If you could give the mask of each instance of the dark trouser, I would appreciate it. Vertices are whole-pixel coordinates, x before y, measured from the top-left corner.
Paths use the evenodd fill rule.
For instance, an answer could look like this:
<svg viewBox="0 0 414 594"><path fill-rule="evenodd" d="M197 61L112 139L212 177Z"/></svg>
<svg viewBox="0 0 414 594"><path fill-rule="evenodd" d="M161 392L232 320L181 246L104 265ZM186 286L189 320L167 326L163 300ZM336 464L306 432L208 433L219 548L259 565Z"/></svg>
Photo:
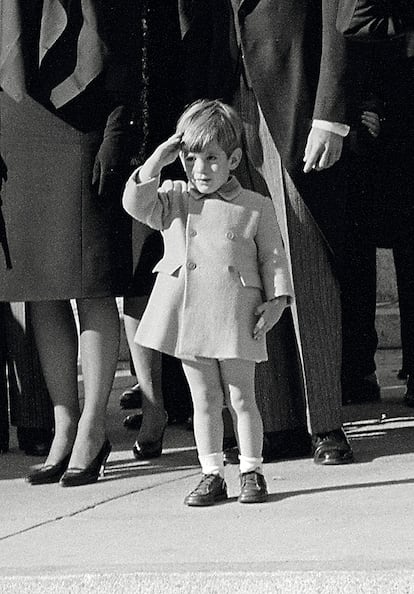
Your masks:
<svg viewBox="0 0 414 594"><path fill-rule="evenodd" d="M411 237L410 241L404 241L396 244L393 248L394 261L396 272L399 302L401 331L402 353L402 367L408 374L414 374L414 237Z"/></svg>
<svg viewBox="0 0 414 594"><path fill-rule="evenodd" d="M376 246L363 238L357 232L353 237L353 242L348 253L348 259L349 265L344 267L341 285L342 325L342 381L344 385L352 384L374 372L376 368L374 359L378 341L375 326L376 304Z"/></svg>
<svg viewBox="0 0 414 594"><path fill-rule="evenodd" d="M0 303L1 336L0 373L0 440L8 440L8 429L9 421L8 409L10 404L10 419L13 426L28 429L41 429L49 431L53 428L53 407L46 388L39 362L30 321L30 317L26 303ZM6 383L6 365L8 381Z"/></svg>
<svg viewBox="0 0 414 594"><path fill-rule="evenodd" d="M322 433L341 427L341 387L340 383L341 355L340 307L338 285L334 276L327 246L299 191L282 165L277 149L258 106L253 92L242 84L240 94L236 102L245 126L246 151L248 159L244 172L240 171L240 181L258 191L270 195L273 201L290 263L295 293L295 304L291 311L268 335L269 362L257 366L256 379L256 393L259 407L263 416L265 434L296 430L308 423L311 433ZM328 217L327 226L332 225L332 220ZM325 203L330 198L324 194Z"/></svg>

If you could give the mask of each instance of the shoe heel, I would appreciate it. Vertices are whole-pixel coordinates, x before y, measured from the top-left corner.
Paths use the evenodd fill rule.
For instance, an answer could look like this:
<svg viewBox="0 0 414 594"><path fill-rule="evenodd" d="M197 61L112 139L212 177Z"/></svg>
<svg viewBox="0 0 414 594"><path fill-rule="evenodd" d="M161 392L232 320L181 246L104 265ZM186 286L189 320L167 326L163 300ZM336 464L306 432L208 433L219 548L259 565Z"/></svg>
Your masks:
<svg viewBox="0 0 414 594"><path fill-rule="evenodd" d="M102 472L104 471L105 465L110 454L112 447L108 439L106 439L101 449L95 458L88 467L84 469L68 468L62 477L60 481L61 486L66 487L85 485L96 482L100 476L103 476Z"/></svg>
<svg viewBox="0 0 414 594"><path fill-rule="evenodd" d="M134 456L136 460L146 460L160 457L162 454L164 434L168 424L168 416L166 412L165 417L165 423L161 435L159 439L154 441L143 443L139 443L137 439L135 442L132 451Z"/></svg>
<svg viewBox="0 0 414 594"><path fill-rule="evenodd" d="M104 477L105 475L107 461L111 452L112 447L109 443L108 448L108 450L106 455L102 462L100 469L99 474L100 477Z"/></svg>

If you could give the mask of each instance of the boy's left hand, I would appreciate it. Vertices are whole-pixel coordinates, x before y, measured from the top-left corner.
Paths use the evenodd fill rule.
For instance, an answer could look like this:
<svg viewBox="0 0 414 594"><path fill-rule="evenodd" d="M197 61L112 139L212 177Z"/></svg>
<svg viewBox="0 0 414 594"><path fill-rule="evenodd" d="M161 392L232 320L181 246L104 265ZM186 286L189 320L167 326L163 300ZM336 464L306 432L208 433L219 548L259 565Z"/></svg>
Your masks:
<svg viewBox="0 0 414 594"><path fill-rule="evenodd" d="M253 338L256 340L263 338L268 331L278 322L281 317L284 310L288 304L288 297L284 295L283 296L277 297L269 301L264 302L256 308L256 315L261 316L257 322L253 331Z"/></svg>

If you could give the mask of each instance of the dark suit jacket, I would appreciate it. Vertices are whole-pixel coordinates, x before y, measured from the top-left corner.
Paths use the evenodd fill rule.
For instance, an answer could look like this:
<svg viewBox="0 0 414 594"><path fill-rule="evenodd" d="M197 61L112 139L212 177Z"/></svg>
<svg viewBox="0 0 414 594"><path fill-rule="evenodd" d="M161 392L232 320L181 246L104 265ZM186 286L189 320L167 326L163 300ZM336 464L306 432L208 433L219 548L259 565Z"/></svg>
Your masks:
<svg viewBox="0 0 414 594"><path fill-rule="evenodd" d="M187 54L187 75L190 85L191 99L201 96L220 96L227 100L238 83L239 59L243 60L248 75L284 163L289 170L294 171L301 167L304 148L312 119L322 119L338 122L345 122L344 80L345 60L345 45L341 35L335 29L337 0L231 0L179 0L183 38ZM240 27L231 34L232 25L231 2L235 5ZM235 52L235 36L240 40L242 53Z"/></svg>
<svg viewBox="0 0 414 594"><path fill-rule="evenodd" d="M363 41L382 41L395 36L414 26L414 5L412 0L340 0L337 19L337 26L339 31L350 38L359 39Z"/></svg>
<svg viewBox="0 0 414 594"><path fill-rule="evenodd" d="M231 102L232 94L239 84L241 70L245 71L258 100L283 163L332 247L338 252L344 217L345 186L343 179L345 160L325 171L312 174L303 174L303 155L312 120L321 119L336 122L346 122L345 90L345 72L346 60L345 41L335 28L337 0L224 0L179 0L182 34L187 59L186 76L190 101L200 97L221 98ZM238 25L235 30L232 4L238 16Z"/></svg>

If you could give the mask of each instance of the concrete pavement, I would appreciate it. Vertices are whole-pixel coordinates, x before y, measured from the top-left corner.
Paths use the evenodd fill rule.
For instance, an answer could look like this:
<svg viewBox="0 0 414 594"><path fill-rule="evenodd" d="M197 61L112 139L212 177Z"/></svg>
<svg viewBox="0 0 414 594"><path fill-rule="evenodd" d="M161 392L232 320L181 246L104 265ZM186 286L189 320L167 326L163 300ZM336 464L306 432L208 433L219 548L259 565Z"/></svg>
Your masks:
<svg viewBox="0 0 414 594"><path fill-rule="evenodd" d="M108 431L113 447L105 476L93 485L64 489L57 485L29 486L21 478L40 460L21 455L14 442L10 453L0 457L1 500L0 513L0 592L15 593L52 592L141 593L284 593L402 593L414 591L414 411L401 404L405 385L395 377L400 363L400 350L381 350L377 356L382 392L382 402L344 408L345 426L355 451L356 463L348 466L317 467L310 458L267 463L265 469L271 495L268 504L248 506L237 503L238 485L237 466L226 467L230 500L210 508L188 508L182 504L185 494L198 482L199 472L192 434L183 427L171 426L167 428L164 456L151 462L136 462L130 451L135 436L121 427L125 412L119 409L118 396L130 383L127 370L119 367L109 406Z"/></svg>

